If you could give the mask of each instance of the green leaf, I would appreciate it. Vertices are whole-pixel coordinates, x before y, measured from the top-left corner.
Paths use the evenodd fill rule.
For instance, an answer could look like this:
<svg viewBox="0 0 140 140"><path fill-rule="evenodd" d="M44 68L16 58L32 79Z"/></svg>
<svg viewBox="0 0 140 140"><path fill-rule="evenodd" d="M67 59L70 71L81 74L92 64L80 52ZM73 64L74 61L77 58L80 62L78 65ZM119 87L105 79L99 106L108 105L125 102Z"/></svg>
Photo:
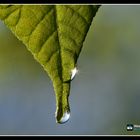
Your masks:
<svg viewBox="0 0 140 140"><path fill-rule="evenodd" d="M28 50L32 53L34 57L43 67L47 72L53 83L54 88L56 97L56 119L58 123L63 123L69 119L69 115L70 109L68 99L70 91L70 86L72 71L76 66L77 60L79 55L82 48L83 42L85 38L93 18L95 15L99 7L98 5L0 5L0 19L4 21L4 22L12 31L17 37L20 40L25 44Z"/></svg>

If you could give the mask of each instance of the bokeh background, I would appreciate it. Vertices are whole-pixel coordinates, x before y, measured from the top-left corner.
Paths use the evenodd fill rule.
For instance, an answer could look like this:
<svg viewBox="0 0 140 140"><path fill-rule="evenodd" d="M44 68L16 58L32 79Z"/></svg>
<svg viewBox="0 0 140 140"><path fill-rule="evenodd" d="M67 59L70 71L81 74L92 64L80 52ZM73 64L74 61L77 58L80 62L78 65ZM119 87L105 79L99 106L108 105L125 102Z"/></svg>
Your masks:
<svg viewBox="0 0 140 140"><path fill-rule="evenodd" d="M79 73L73 81L71 87L70 101L71 111L71 118L66 124L56 124L54 115L55 111L55 97L52 84L48 76L41 66L34 60L31 54L27 51L25 47L11 32L1 21L0 24L0 134L29 135L27 134L36 135L113 135L140 134L140 131L136 131L128 132L126 129L126 125L130 123L140 125L140 108L139 110L140 102L140 5L102 5L94 19L85 41L83 48L78 61L78 65Z"/></svg>

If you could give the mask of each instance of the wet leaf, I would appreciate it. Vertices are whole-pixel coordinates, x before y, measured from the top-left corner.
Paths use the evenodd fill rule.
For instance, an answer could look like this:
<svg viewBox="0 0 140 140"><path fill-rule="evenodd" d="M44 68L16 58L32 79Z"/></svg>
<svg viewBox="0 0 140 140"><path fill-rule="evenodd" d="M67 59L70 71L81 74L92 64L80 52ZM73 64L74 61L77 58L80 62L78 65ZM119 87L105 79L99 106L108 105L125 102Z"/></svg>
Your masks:
<svg viewBox="0 0 140 140"><path fill-rule="evenodd" d="M4 22L12 31L17 37L20 40L25 44L28 50L32 53L34 57L43 67L47 72L53 83L54 88L56 97L56 119L58 123L62 123L66 122L69 118L70 114L70 109L68 99L70 90L71 75L73 79L74 73L73 75L72 70L75 70L76 65L78 57L82 48L83 42L85 38L92 21L92 20L96 13L99 7L98 5L0 5L0 19L4 21Z"/></svg>

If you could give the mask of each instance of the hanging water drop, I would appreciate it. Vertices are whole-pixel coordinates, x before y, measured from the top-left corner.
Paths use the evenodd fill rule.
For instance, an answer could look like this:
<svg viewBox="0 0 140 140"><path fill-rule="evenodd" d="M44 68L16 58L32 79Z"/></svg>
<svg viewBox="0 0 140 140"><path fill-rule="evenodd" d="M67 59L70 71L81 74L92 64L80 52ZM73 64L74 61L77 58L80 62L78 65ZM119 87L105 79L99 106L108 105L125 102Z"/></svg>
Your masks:
<svg viewBox="0 0 140 140"><path fill-rule="evenodd" d="M70 118L70 111L66 110L68 111L65 111L62 117L60 118L62 119L58 119L58 113L60 112L56 112L55 115L57 124L58 123L62 124L67 122Z"/></svg>
<svg viewBox="0 0 140 140"><path fill-rule="evenodd" d="M75 68L71 70L71 80L73 80L75 76L78 72L77 68L75 66Z"/></svg>
<svg viewBox="0 0 140 140"><path fill-rule="evenodd" d="M65 123L69 120L70 116L70 112L68 112L66 111L61 119L59 123L61 123L59 124Z"/></svg>
<svg viewBox="0 0 140 140"><path fill-rule="evenodd" d="M60 94L55 94L57 95L56 98L56 110L55 114L56 122L61 124L67 122L69 120L70 116L70 112L69 99L69 95L70 85L67 81L67 83L63 83L63 87L62 87L63 89L60 88L60 90L63 92Z"/></svg>

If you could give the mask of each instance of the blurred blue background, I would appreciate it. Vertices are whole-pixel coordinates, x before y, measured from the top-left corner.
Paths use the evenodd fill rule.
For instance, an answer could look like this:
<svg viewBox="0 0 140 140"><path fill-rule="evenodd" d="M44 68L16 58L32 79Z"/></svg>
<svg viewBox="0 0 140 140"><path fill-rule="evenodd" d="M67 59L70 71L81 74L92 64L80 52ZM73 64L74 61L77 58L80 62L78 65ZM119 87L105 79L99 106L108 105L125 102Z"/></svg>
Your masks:
<svg viewBox="0 0 140 140"><path fill-rule="evenodd" d="M27 51L25 47L11 32L1 21L0 24L0 134L16 134L49 135L103 135L140 134L140 131L134 132L136 131L128 132L125 127L128 123L140 125L140 111L139 107L140 91L140 5L102 5L94 19L85 41L83 48L78 61L78 65L79 73L72 82L70 98L71 116L70 120L64 124L56 124L54 115L55 111L55 97L52 84L48 76L41 66L34 60L31 54Z"/></svg>

